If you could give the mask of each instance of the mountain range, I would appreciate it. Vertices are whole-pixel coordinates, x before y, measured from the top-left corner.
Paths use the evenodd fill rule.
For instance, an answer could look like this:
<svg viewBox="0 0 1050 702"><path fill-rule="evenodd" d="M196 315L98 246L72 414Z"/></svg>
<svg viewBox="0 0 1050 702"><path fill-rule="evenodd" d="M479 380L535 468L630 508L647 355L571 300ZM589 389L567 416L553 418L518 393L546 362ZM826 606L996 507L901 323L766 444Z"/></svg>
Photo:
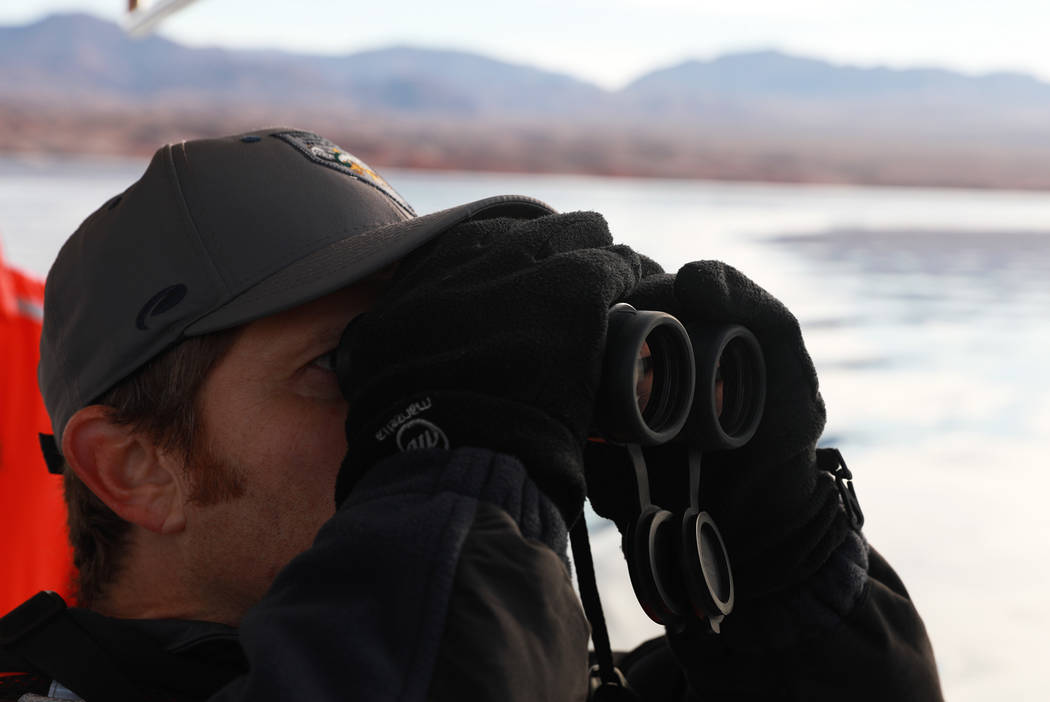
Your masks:
<svg viewBox="0 0 1050 702"><path fill-rule="evenodd" d="M8 134L0 137L0 151L50 150L143 151L157 139L277 121L318 124L378 140L391 134L404 148L375 147L398 165L558 170L702 177L814 180L997 185L996 177L1016 187L1050 187L1050 176L1035 159L1050 147L1050 85L1020 72L972 76L946 70L846 66L770 50L731 54L707 61L691 60L647 73L613 92L570 76L460 51L393 47L336 56L187 47L158 36L132 40L118 25L85 14L59 14L27 25L0 27L0 123ZM916 159L916 147L926 161L910 166L911 178L886 159ZM960 172L977 152L985 155L975 176ZM408 147L427 147L408 157Z"/></svg>

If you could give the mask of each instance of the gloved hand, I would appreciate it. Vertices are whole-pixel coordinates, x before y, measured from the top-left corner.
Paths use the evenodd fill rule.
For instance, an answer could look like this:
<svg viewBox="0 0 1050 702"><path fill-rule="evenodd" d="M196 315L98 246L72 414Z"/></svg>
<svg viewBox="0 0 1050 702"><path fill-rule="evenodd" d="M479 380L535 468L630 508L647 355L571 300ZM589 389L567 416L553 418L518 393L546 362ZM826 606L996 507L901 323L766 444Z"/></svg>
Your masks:
<svg viewBox="0 0 1050 702"><path fill-rule="evenodd" d="M373 309L350 324L340 344L337 363L342 388L350 407L346 426L349 449L337 483L337 505L363 473L386 455L416 448L486 447L519 457L537 486L557 505L568 525L580 514L583 498L582 446L591 424L604 347L608 308L636 286L640 270L639 257L627 247L613 245L605 220L599 214L583 212L546 216L531 220L493 219L460 224L402 262L391 285Z"/></svg>
<svg viewBox="0 0 1050 702"><path fill-rule="evenodd" d="M797 320L780 302L734 268L720 262L702 261L687 264L676 275L656 274L643 279L627 300L637 308L666 311L685 323L737 323L751 329L761 345L767 367L767 400L762 420L751 442L736 450L705 453L703 459L702 504L719 526L733 567L738 610L745 602L802 581L815 571L842 540L849 525L832 478L816 469L815 446L825 424L825 407L819 393L815 369L803 343ZM603 447L592 447L588 456L588 493L595 511L616 521L621 529L637 515L637 503L630 466ZM645 450L653 503L680 514L689 503L686 446L674 443Z"/></svg>

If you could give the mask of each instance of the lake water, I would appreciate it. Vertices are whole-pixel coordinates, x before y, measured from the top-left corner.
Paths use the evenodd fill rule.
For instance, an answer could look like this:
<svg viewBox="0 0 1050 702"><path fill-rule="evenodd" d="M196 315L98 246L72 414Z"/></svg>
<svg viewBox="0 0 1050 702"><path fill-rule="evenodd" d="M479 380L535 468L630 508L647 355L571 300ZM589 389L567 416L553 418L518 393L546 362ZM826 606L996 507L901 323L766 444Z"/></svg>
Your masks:
<svg viewBox="0 0 1050 702"><path fill-rule="evenodd" d="M1050 510L1046 507L1050 480L1045 470L1050 452L1050 314L1050 196L1031 193L731 184L696 182L390 171L384 175L423 213L493 194L513 192L537 196L561 210L592 209L605 214L617 239L647 253L671 270L692 259L715 258L731 262L779 297L799 316L820 376L829 417L825 441L841 448L851 468L867 519L867 537L896 566L923 615L936 651L948 700L1045 700L1050 676L1043 657L1050 652ZM81 160L22 162L0 159L0 236L8 262L43 275L64 239L87 214L138 176L145 162ZM632 600L614 529L598 528L592 536L614 645L627 648L658 632Z"/></svg>

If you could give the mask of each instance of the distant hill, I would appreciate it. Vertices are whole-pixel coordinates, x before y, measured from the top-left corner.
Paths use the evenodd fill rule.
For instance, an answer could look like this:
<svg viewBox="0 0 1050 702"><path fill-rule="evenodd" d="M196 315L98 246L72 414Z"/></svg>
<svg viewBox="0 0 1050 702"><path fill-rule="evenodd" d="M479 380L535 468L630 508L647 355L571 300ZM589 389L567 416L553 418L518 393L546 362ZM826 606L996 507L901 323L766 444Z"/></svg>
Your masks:
<svg viewBox="0 0 1050 702"><path fill-rule="evenodd" d="M631 102L635 109L651 117L688 118L703 114L728 116L737 120L743 117L769 124L802 120L828 125L881 126L896 122L901 129L937 120L939 129L1002 124L1040 126L1036 120L1050 116L1050 85L1026 74L1003 72L974 76L933 68L901 69L847 66L771 51L758 51L723 56L709 61L692 60L641 76L621 91L621 96Z"/></svg>
<svg viewBox="0 0 1050 702"><path fill-rule="evenodd" d="M312 126L353 140L359 153L381 163L418 167L570 172L810 182L841 182L1050 188L1050 85L1018 72L972 76L946 70L848 66L772 51L737 53L705 61L693 60L649 72L616 92L565 75L465 52L400 46L337 56L187 47L157 36L132 40L116 25L85 14L59 14L22 26L0 27L0 152L43 152L143 153L164 141L281 122Z"/></svg>
<svg viewBox="0 0 1050 702"><path fill-rule="evenodd" d="M31 25L0 28L0 90L4 95L91 97L138 100L165 93L228 94L253 93L258 96L268 94L262 89L250 90L265 64L261 57L242 57L232 52L214 49L191 49L155 36L138 41L130 39L117 25L84 14L52 15ZM286 66L277 79L284 86L295 86L295 70ZM264 68L271 70L287 64L276 61Z"/></svg>
<svg viewBox="0 0 1050 702"><path fill-rule="evenodd" d="M463 114L507 114L535 116L577 114L593 114L596 108L609 103L609 94L596 86L560 74L508 63L465 52L404 47L392 47L333 58L314 58L309 60L336 86L365 106L407 112L426 112L430 110Z"/></svg>
<svg viewBox="0 0 1050 702"><path fill-rule="evenodd" d="M838 65L817 59L794 56L777 51L768 50L727 55L708 61L690 60L675 66L651 72L633 81L623 92L637 98L645 95L666 96L686 88L689 94L724 98L747 99L786 98L790 99L830 101L930 99L968 101L1004 100L1020 104L1031 103L1050 104L1050 85L1025 74L1000 72L979 76L969 76L941 69L893 69L882 67L861 67Z"/></svg>
<svg viewBox="0 0 1050 702"><path fill-rule="evenodd" d="M417 114L482 115L494 113L540 115L573 113L592 108L606 97L600 88L559 74L456 51L395 47L338 57L299 55L275 51L236 51L188 48L154 35L138 41L128 36L116 25L85 14L61 14L24 26L0 27L0 96L66 99L76 96L135 102L199 100L261 104L286 104L292 100L305 107L354 105L364 110Z"/></svg>

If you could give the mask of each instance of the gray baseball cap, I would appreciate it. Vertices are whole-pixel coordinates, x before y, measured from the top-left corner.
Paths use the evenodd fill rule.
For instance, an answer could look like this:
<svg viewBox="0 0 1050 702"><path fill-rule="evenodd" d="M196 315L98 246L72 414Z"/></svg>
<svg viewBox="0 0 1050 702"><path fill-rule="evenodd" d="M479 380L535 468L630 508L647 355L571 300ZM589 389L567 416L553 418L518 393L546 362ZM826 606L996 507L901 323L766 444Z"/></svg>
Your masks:
<svg viewBox="0 0 1050 702"><path fill-rule="evenodd" d="M155 356L186 338L235 326L302 304L353 283L391 264L446 229L472 218L503 216L530 218L554 212L547 204L524 196L495 196L420 217L373 168L321 136L292 128L272 128L222 138L188 141L159 148L142 177L87 218L61 249L47 277L38 378L58 448L68 419Z"/></svg>

